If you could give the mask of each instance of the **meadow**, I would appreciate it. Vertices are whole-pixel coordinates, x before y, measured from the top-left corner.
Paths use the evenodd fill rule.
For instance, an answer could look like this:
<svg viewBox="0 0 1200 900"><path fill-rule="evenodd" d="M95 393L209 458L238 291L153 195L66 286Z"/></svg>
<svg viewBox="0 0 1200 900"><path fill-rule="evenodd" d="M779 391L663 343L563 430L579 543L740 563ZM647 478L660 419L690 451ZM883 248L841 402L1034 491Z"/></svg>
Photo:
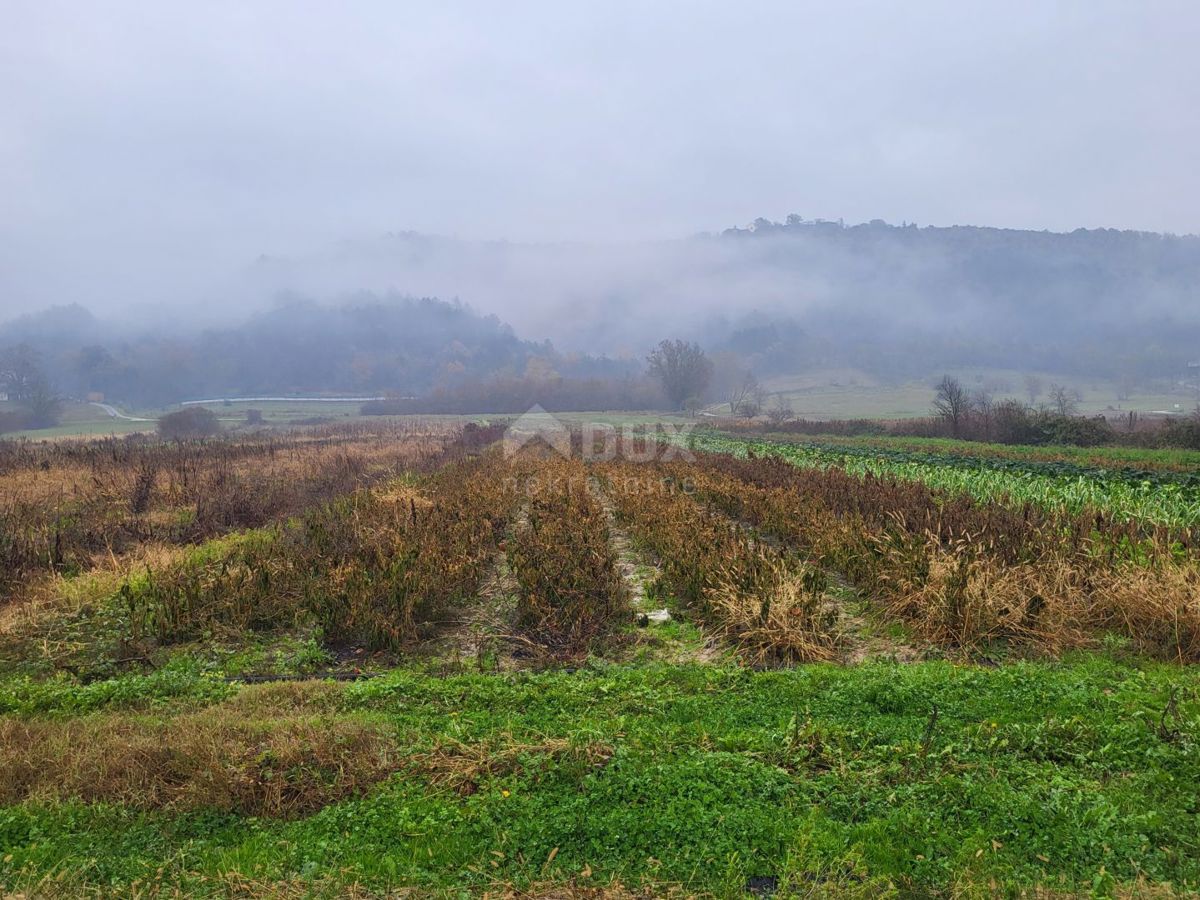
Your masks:
<svg viewBox="0 0 1200 900"><path fill-rule="evenodd" d="M419 896L576 897L1182 896L1200 888L1200 571L1191 477L1179 460L1138 459L1136 468L1090 457L843 442L776 441L696 431L685 449L641 441L590 461L576 434L571 459L542 446L502 447L503 423L384 420L174 444L141 437L0 446L0 891L35 896Z"/></svg>

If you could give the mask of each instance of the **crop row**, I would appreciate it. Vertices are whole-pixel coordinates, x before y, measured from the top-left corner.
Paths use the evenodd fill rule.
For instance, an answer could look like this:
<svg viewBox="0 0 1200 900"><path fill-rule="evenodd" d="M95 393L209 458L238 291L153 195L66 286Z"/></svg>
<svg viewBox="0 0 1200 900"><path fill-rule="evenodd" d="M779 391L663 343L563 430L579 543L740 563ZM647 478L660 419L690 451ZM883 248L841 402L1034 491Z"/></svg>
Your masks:
<svg viewBox="0 0 1200 900"><path fill-rule="evenodd" d="M586 471L581 462L545 458L525 483L528 500L527 514L516 526L507 547L508 562L519 588L516 625L531 639L550 652L568 656L583 653L612 630L628 612L629 592L619 570L619 561L611 542L605 511L589 489Z"/></svg>
<svg viewBox="0 0 1200 900"><path fill-rule="evenodd" d="M1072 535L1053 519L1028 519L994 505L977 504L964 497L940 507L918 487L895 479L855 479L837 470L798 469L774 458L747 459L701 453L692 467L669 463L672 475L691 477L698 497L730 515L776 535L806 552L821 565L839 572L866 595L934 643L971 646L997 640L1055 650L1091 643L1105 632L1117 632L1155 655L1192 661L1200 660L1200 567L1192 560L1176 560L1168 553L1135 562L1118 554L1097 553L1090 542Z"/></svg>
<svg viewBox="0 0 1200 900"><path fill-rule="evenodd" d="M191 444L107 440L9 449L9 472L0 476L0 599L34 575L51 570L68 574L89 568L98 553L107 558L150 543L190 544L238 529L259 528L404 471L427 471L499 437L499 430L470 427L464 430L360 429L328 430L318 435L251 437Z"/></svg>
<svg viewBox="0 0 1200 900"><path fill-rule="evenodd" d="M1192 480L1196 476L1171 473L1135 473L1119 469L1092 470L1060 463L1036 463L942 454L935 455L883 449L739 439L707 434L693 434L691 440L693 448L744 455L776 455L797 466L817 469L838 468L858 477L890 477L918 482L955 494L966 494L980 501L1015 506L1029 504L1074 514L1095 510L1113 517L1184 529L1200 527L1200 486Z"/></svg>
<svg viewBox="0 0 1200 900"><path fill-rule="evenodd" d="M1156 448L1129 446L1086 446L1043 444L1010 444L951 438L937 438L875 433L842 433L814 429L810 432L794 430L790 423L782 433L773 431L752 420L720 420L711 426L721 432L748 439L759 438L773 441L807 443L834 448L877 449L1033 462L1068 463L1087 469L1125 469L1131 472L1178 473L1194 472L1200 465L1200 451L1175 448Z"/></svg>
<svg viewBox="0 0 1200 900"><path fill-rule="evenodd" d="M637 544L658 558L661 575L656 590L672 594L693 613L740 648L753 661L803 661L833 658L836 643L835 628L838 611L826 601L824 574L796 554L759 542L730 520L697 502L686 492L686 472L672 479L660 465L611 463L599 467L619 520L628 528Z"/></svg>
<svg viewBox="0 0 1200 900"><path fill-rule="evenodd" d="M180 641L223 627L236 630L283 627L312 619L331 637L360 640L376 647L396 646L420 636L421 625L438 620L451 605L473 598L490 567L516 500L504 461L493 451L479 458L449 463L419 489L402 482L387 488L358 492L312 510L288 524L245 535L213 557L195 553L174 568L133 578L122 587L120 598L128 608L133 640Z"/></svg>

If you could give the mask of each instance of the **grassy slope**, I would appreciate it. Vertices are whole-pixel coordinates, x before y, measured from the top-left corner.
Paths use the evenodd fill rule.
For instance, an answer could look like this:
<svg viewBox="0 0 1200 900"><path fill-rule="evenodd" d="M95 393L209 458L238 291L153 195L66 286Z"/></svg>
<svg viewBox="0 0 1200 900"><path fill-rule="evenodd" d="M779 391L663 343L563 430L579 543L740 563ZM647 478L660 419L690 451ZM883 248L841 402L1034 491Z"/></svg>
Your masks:
<svg viewBox="0 0 1200 900"><path fill-rule="evenodd" d="M584 884L674 882L696 891L738 896L750 876L793 876L798 888L876 895L888 884L920 891L1042 884L1080 890L1138 879L1200 885L1200 673L1095 654L1062 663L1015 663L992 669L933 662L903 666L879 663L852 668L818 665L771 673L717 666L607 666L570 673L436 677L406 671L336 689L335 716L381 724L404 749L405 768L367 794L296 821L254 819L217 811L136 811L127 807L48 802L0 808L0 887L28 886L61 870L70 889L126 887L138 879L217 893L237 874L264 884L299 879L330 891L353 881L379 891L397 884L444 890L582 878ZM228 688L184 668L166 675L71 689L11 681L0 692L0 706L19 716L55 716L54 708L101 708L92 715L119 716L121 706L158 720L199 704L227 703ZM438 747L473 785L433 782L425 753ZM471 750L484 746L503 763L484 773L470 770ZM328 710L328 688L314 694L313 715ZM591 753L550 751L559 737ZM1179 716L1162 716L1172 690L1179 700Z"/></svg>
<svg viewBox="0 0 1200 900"><path fill-rule="evenodd" d="M859 418L909 418L929 415L936 376L900 385L880 384L867 374L854 370L828 370L770 379L765 384L771 392L783 394L798 417L816 419ZM1106 381L1044 373L1041 377L1044 387L1040 402L1048 402L1049 385L1057 383L1079 391L1083 398L1079 406L1079 413L1093 414L1112 409L1148 411L1174 410L1177 403L1184 414L1196 406L1196 398L1181 393L1169 394L1140 390L1125 400L1117 400L1117 387ZM949 370L971 391L986 383L1003 386L994 390L997 397L1015 397L1027 401L1023 373L1013 370Z"/></svg>

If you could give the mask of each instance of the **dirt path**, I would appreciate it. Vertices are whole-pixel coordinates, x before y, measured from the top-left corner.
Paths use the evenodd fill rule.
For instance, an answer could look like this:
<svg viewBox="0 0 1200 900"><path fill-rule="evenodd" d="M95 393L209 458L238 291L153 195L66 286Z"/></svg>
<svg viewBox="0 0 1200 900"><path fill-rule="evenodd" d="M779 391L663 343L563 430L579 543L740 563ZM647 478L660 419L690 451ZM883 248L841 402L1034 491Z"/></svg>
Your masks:
<svg viewBox="0 0 1200 900"><path fill-rule="evenodd" d="M111 417L134 422L154 422L158 419L131 416L122 412L112 405L100 402L92 401L88 404L98 408L104 411Z"/></svg>
<svg viewBox="0 0 1200 900"><path fill-rule="evenodd" d="M441 651L459 664L485 671L510 671L529 666L532 657L536 656L536 647L516 633L515 622L519 586L508 565L506 548L507 536L495 554L491 572L480 588L473 603L454 610L455 624L440 636ZM508 533L527 524L529 509L524 504L511 521Z"/></svg>
<svg viewBox="0 0 1200 900"><path fill-rule="evenodd" d="M619 571L629 588L631 605L639 627L639 641L645 648L674 662L713 662L725 656L727 652L718 641L693 623L676 621L655 588L661 574L658 562L637 548L629 534L619 524L611 501L596 478L589 477L588 487L605 512L611 544L618 558Z"/></svg>

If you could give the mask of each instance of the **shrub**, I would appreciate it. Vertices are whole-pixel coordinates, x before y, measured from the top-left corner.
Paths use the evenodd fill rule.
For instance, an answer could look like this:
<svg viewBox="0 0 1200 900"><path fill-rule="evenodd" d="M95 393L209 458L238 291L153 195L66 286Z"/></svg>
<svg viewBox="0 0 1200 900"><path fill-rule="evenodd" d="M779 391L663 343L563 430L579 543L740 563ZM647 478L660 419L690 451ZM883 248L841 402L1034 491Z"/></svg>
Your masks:
<svg viewBox="0 0 1200 900"><path fill-rule="evenodd" d="M179 441L201 439L212 436L220 431L220 425L216 415L212 411L200 406L191 406L166 415L158 420L157 429L162 438Z"/></svg>

